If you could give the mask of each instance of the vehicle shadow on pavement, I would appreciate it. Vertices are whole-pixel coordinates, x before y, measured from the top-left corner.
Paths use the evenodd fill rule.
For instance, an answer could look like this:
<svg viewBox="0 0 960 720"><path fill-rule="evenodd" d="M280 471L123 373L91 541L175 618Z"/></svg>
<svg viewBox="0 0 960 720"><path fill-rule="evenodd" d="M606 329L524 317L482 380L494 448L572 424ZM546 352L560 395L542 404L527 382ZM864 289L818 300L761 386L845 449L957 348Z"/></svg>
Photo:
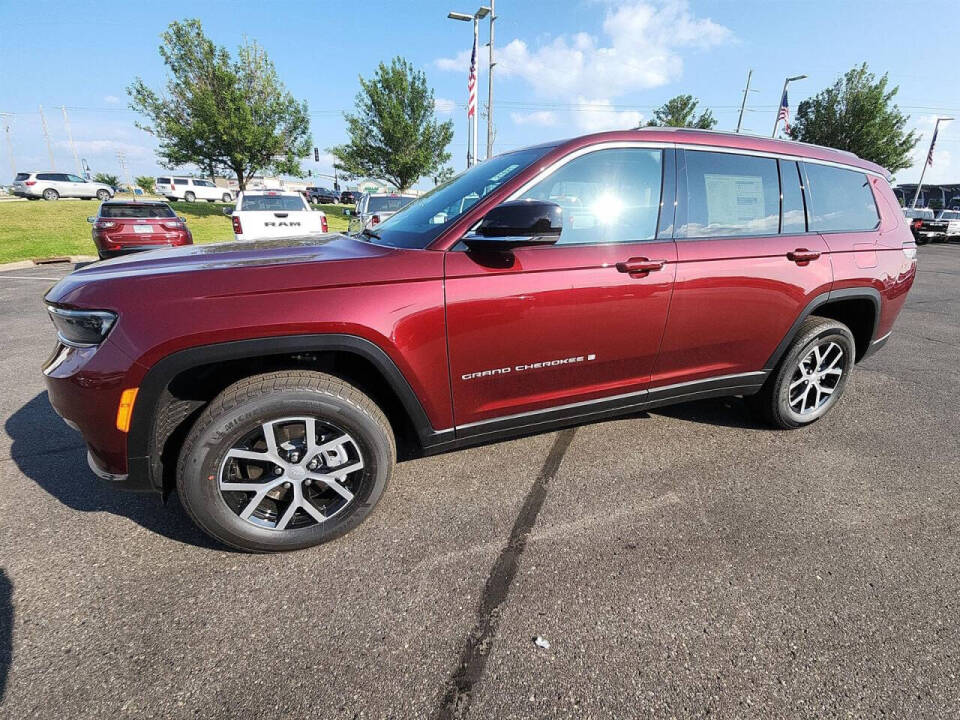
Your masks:
<svg viewBox="0 0 960 720"><path fill-rule="evenodd" d="M754 414L742 399L738 397L721 397L690 402L648 410L650 414L705 424L734 428L762 430L771 430L770 426L766 425L758 418Z"/></svg>
<svg viewBox="0 0 960 720"><path fill-rule="evenodd" d="M99 480L88 468L84 443L78 433L67 426L54 412L45 393L39 394L11 415L5 424L5 430L12 441L10 456L21 472L66 506L82 512L107 512L130 519L146 529L176 541L204 548L230 551L205 536L191 521L173 494L164 505L158 495L127 492L110 487L106 481Z"/></svg>
<svg viewBox="0 0 960 720"><path fill-rule="evenodd" d="M7 678L12 661L13 625L14 614L12 600L13 586L5 571L0 567L0 704L5 696Z"/></svg>

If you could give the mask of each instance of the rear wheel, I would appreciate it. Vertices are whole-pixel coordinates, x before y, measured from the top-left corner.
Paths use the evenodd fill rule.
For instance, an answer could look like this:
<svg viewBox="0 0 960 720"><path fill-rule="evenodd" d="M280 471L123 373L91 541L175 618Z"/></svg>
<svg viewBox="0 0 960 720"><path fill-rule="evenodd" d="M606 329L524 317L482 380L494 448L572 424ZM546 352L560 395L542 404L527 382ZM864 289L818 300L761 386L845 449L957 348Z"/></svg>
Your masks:
<svg viewBox="0 0 960 720"><path fill-rule="evenodd" d="M60 196L56 190L52 188L48 188L43 191L42 196L44 200L51 201L58 200Z"/></svg>
<svg viewBox="0 0 960 720"><path fill-rule="evenodd" d="M104 202L110 199L110 194L108 190L102 189L97 191L96 198L102 202Z"/></svg>
<svg viewBox="0 0 960 720"><path fill-rule="evenodd" d="M231 198L230 194L226 193L225 192L222 196L221 200L225 203L230 203L232 198Z"/></svg>
<svg viewBox="0 0 960 720"><path fill-rule="evenodd" d="M184 196L184 201L193 203L196 199L195 193L191 192L187 191Z"/></svg>
<svg viewBox="0 0 960 720"><path fill-rule="evenodd" d="M182 504L197 524L207 533L229 546L252 552L272 552L301 549L329 541L353 529L371 513L386 487L395 459L395 444L390 426L379 407L358 389L334 377L317 372L287 371L254 376L230 386L207 407L187 436L179 460L177 484Z"/></svg>
<svg viewBox="0 0 960 720"><path fill-rule="evenodd" d="M839 401L855 359L855 342L847 326L835 320L812 315L804 321L795 338L777 367L758 394L747 399L748 403L765 420L772 425L784 429L796 429L814 422L822 417Z"/></svg>

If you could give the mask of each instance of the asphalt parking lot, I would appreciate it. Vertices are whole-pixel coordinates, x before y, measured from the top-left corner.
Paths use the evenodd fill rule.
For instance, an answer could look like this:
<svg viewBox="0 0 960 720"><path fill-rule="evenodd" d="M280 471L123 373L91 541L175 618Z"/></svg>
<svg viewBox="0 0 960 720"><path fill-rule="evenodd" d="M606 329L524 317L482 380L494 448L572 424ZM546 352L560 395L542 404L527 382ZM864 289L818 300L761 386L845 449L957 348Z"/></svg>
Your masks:
<svg viewBox="0 0 960 720"><path fill-rule="evenodd" d="M738 399L707 401L402 464L373 518L345 537L321 548L280 556L251 556L224 550L196 531L176 502L114 492L89 473L81 438L52 414L38 367L52 347L53 333L39 297L68 265L0 273L0 608L0 717L304 718L462 717L957 717L960 709L960 244L921 247L918 279L888 345L854 372L842 403L824 420L803 432L774 432L756 424Z"/></svg>

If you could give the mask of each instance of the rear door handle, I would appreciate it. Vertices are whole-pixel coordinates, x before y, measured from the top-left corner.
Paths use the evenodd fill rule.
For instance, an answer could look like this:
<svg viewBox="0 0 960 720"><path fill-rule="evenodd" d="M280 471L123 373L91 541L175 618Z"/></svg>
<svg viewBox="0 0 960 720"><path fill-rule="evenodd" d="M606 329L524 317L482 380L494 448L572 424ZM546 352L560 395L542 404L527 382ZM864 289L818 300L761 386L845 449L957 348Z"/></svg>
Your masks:
<svg viewBox="0 0 960 720"><path fill-rule="evenodd" d="M634 257L622 262L617 263L616 267L619 272L628 273L632 277L645 277L649 272L661 270L666 263L666 260L654 260L644 257Z"/></svg>
<svg viewBox="0 0 960 720"><path fill-rule="evenodd" d="M812 261L817 259L820 257L821 253L817 251L812 251L805 248L800 248L787 253L787 258L799 265L805 265Z"/></svg>

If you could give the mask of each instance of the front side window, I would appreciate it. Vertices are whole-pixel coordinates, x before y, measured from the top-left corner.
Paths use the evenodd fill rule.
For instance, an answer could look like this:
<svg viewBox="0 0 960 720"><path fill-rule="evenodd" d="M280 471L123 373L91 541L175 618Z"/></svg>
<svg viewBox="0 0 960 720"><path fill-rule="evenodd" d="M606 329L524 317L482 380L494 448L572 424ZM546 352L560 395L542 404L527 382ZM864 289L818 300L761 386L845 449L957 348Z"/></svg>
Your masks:
<svg viewBox="0 0 960 720"><path fill-rule="evenodd" d="M215 187L215 184L213 182L206 180L195 180L194 183L195 186L206 187Z"/></svg>
<svg viewBox="0 0 960 720"><path fill-rule="evenodd" d="M306 209L301 196L258 194L253 195L244 195L239 210L244 211L302 211Z"/></svg>
<svg viewBox="0 0 960 720"><path fill-rule="evenodd" d="M807 178L808 206L811 231L826 232L863 231L875 229L879 222L879 215L869 181L864 173L815 163L803 163Z"/></svg>
<svg viewBox="0 0 960 720"><path fill-rule="evenodd" d="M495 191L506 182L544 156L554 146L541 146L497 156L476 165L449 181L440 185L407 205L402 210L376 226L376 243L395 247L414 248L425 248L434 240L454 221L481 198Z"/></svg>
<svg viewBox="0 0 960 720"><path fill-rule="evenodd" d="M687 217L679 223L678 232L680 237L756 236L778 233L780 216L780 193L777 160L770 158L728 153L689 150L684 152L686 171L686 197L681 199Z"/></svg>
<svg viewBox="0 0 960 720"><path fill-rule="evenodd" d="M70 174L72 175L67 175L67 179L71 182L80 183L82 183L86 181L82 178L78 176L74 175Z"/></svg>
<svg viewBox="0 0 960 720"><path fill-rule="evenodd" d="M559 168L522 195L519 199L535 199L557 203L563 210L563 227L558 244L612 243L651 240L655 238L660 204L662 169L662 151L658 149L634 148L622 148L595 151L576 158Z"/></svg>

